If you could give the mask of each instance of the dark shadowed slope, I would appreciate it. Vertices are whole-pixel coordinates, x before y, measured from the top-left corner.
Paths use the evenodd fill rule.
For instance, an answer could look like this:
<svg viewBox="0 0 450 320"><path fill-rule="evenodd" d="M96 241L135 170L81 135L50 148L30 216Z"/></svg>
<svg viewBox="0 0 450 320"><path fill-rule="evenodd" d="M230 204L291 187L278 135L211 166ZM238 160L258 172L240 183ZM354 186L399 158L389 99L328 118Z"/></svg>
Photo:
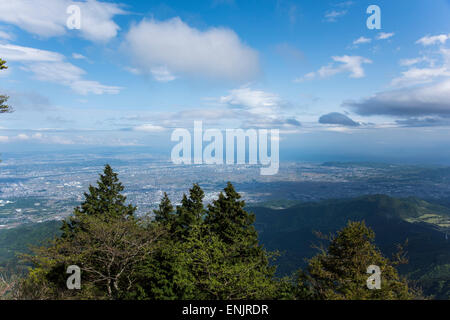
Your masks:
<svg viewBox="0 0 450 320"><path fill-rule="evenodd" d="M400 267L402 274L408 274L411 278L420 280L427 293L439 289L448 292L439 293L441 298L443 293L449 295L450 273L450 242L445 236L448 231L450 218L449 209L441 206L431 204L414 198L402 199L396 199L382 195L373 195L354 199L332 200L313 203L306 203L279 210L262 207L254 207L249 209L256 214L256 224L262 243L270 250L281 250L282 254L277 263L279 267L279 274L288 274L305 265L305 259L314 255L317 251L310 246L319 242L313 231L325 233L334 232L346 225L348 220L359 221L363 220L375 231L377 244L386 256L390 256L397 248L397 244L403 244L408 240L407 250L410 264Z"/></svg>

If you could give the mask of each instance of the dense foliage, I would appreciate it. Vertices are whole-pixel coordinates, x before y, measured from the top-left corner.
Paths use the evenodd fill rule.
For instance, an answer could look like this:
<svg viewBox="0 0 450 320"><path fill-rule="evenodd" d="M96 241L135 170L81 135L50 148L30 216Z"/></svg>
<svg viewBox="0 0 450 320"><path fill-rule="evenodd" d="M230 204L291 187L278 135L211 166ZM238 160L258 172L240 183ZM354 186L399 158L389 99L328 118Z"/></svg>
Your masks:
<svg viewBox="0 0 450 320"><path fill-rule="evenodd" d="M320 253L309 260L307 272L299 272L299 286L308 288L310 297L314 299L329 300L361 300L376 299L393 300L400 299L404 300L413 298L419 294L411 290L405 281L400 278L394 266L406 262L401 248L396 256L395 261L391 261L383 256L373 243L375 235L373 231L366 227L365 222L353 222L349 221L347 226L335 235L325 237L329 242L328 248L320 248ZM379 267L382 275L382 284L379 289L366 290L367 268L372 265Z"/></svg>
<svg viewBox="0 0 450 320"><path fill-rule="evenodd" d="M275 269L270 262L275 254L267 252L259 243L257 233L254 227L255 217L244 209L245 204L230 182L212 203L205 207L203 203L204 193L196 183L183 198L180 206L174 207L166 193L162 199L158 209L150 216L138 218L135 214L136 208L126 203L126 197L121 193L124 189L111 167L107 165L96 186L91 186L85 196L85 200L63 224L61 234L54 238L50 245L33 249L34 253L24 257L32 265L26 277L9 288L9 297L24 299L210 299L408 299L415 297L405 281L398 276L394 262L383 257L373 243L374 233L362 223L351 223L332 238L329 247L310 260L307 272L299 271L296 276L279 279L275 277ZM366 286L366 265L378 264L383 272L382 290L369 290ZM67 266L76 265L81 269L81 290L67 290Z"/></svg>
<svg viewBox="0 0 450 320"><path fill-rule="evenodd" d="M424 294L435 299L450 299L450 241L445 237L450 216L448 208L414 198L399 199L383 195L369 195L356 198L328 200L318 202L292 203L280 209L283 203L277 203L274 209L267 206L256 206L249 208L257 217L256 224L260 240L268 250L282 250L282 254L277 260L277 271L279 275L290 274L300 267L306 270L307 264L304 259L313 257L318 251L310 245L318 242L317 238L312 231L320 231L325 234L333 233L345 227L348 221L363 221L376 233L375 244L387 258L397 253L397 244L407 244L404 248L407 252L408 263L398 265L397 270L404 276L423 289Z"/></svg>
<svg viewBox="0 0 450 320"><path fill-rule="evenodd" d="M11 106L7 105L6 103L9 98L7 95L1 95L0 93L0 113L12 112L11 111ZM6 65L6 61L5 61L0 58L0 70L3 70L8 68Z"/></svg>

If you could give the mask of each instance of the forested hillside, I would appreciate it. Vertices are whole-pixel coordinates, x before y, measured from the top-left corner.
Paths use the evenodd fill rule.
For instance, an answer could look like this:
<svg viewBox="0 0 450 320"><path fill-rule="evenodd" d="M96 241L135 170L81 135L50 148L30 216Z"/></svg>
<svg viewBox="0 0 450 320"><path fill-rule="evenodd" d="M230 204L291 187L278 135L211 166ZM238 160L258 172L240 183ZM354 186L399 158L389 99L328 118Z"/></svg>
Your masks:
<svg viewBox="0 0 450 320"><path fill-rule="evenodd" d="M450 242L446 237L449 225L450 216L448 208L426 202L415 198L397 199L381 195L373 195L354 199L332 200L319 202L298 204L285 209L273 209L265 207L253 207L248 209L256 214L257 228L260 235L260 240L270 250L282 250L283 254L278 259L278 273L283 274L289 274L305 264L305 258L309 258L317 252L311 245L319 243L313 231L319 231L326 234L340 229L350 220L359 221L364 220L369 227L373 229L376 235L375 242L383 252L388 256L396 252L398 244L403 244L407 241L405 248L408 254L409 263L399 267L401 273L407 275L412 279L419 280L427 294L446 299L450 298Z"/></svg>
<svg viewBox="0 0 450 320"><path fill-rule="evenodd" d="M427 291L445 299L445 277L449 274L446 268L448 245L441 232L449 213L446 208L413 199L400 200L382 196L374 196L355 199L299 204L283 209L283 203L248 209L230 183L214 202L207 206L203 204L204 193L200 186L194 185L184 197L180 206L173 206L166 194L157 209L148 217L136 217L134 206L128 203L122 193L124 188L111 168L107 165L96 186L91 186L85 196L85 200L63 224L60 229L57 222L44 223L35 226L1 231L0 236L4 262L11 257L13 251L26 252L25 245L28 241L36 245L45 239L56 237L53 241L14 262L19 270L25 264L32 267L7 294L8 298L27 299L407 299L423 296L398 275L397 268L428 285ZM369 290L366 285L366 269L371 263L381 266L384 278L382 290ZM83 273L81 290L68 290L66 286L68 265L78 265ZM334 234L328 237L321 250L311 248L311 244L319 242L313 230ZM431 210L437 215L440 226L407 219L421 219ZM410 262L406 265L402 250L398 251L397 244L403 244L408 239ZM440 283L436 283L437 276L442 278Z"/></svg>

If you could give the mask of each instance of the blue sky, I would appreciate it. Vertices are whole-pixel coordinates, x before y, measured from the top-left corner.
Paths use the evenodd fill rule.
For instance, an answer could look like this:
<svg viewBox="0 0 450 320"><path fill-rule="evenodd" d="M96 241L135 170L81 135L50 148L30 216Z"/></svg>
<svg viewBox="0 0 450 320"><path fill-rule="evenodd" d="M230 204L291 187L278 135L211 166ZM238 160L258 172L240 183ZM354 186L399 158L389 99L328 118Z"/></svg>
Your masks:
<svg viewBox="0 0 450 320"><path fill-rule="evenodd" d="M281 132L281 153L301 154L353 155L357 158L377 158L384 154L396 158L399 151L405 158L441 162L450 160L448 137L450 116L450 0L349 1L227 0L181 1L138 1L0 0L0 57L7 60L9 69L0 73L0 92L9 94L15 112L0 117L0 150L4 152L52 147L62 149L71 146L170 146L170 134L174 128L192 128L194 120L203 120L205 127L226 128L278 128ZM381 30L369 30L366 25L368 5L378 5L381 10ZM81 30L72 30L67 27L67 7L77 4L81 13Z"/></svg>

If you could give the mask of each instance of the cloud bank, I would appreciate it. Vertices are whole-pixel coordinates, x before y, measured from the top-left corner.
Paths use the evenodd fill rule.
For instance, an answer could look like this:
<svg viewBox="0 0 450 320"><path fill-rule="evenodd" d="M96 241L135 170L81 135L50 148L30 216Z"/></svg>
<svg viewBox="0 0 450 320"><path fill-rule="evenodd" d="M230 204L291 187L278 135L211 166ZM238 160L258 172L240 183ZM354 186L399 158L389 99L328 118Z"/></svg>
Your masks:
<svg viewBox="0 0 450 320"><path fill-rule="evenodd" d="M66 85L79 94L85 95L90 93L97 94L116 94L120 92L121 87L110 86L104 85L98 82L84 79L86 72L82 69L72 64L65 61L65 57L59 53L33 48L7 44L0 44L0 56L10 62L18 62L22 64L22 69L33 73L35 79L42 81Z"/></svg>
<svg viewBox="0 0 450 320"><path fill-rule="evenodd" d="M342 125L340 126L356 127L361 125L357 122L353 121L352 119L345 115L337 112L333 112L324 115L319 118L319 123L323 124Z"/></svg>
<svg viewBox="0 0 450 320"><path fill-rule="evenodd" d="M433 115L445 117L450 117L450 79L420 87L412 87L378 93L369 98L358 101L346 101L343 105L352 109L358 114L366 116L377 115L400 116L406 116L410 117L419 116L428 116Z"/></svg>
<svg viewBox="0 0 450 320"><path fill-rule="evenodd" d="M175 79L176 75L181 75L243 81L252 79L259 74L260 70L257 52L243 43L233 30L222 28L211 28L203 31L189 26L179 18L174 18L166 21L144 20L132 27L126 36L126 47L131 53L135 65L144 73L152 74L157 81L169 81Z"/></svg>
<svg viewBox="0 0 450 320"><path fill-rule="evenodd" d="M70 15L67 12L67 8L71 5L76 5L80 7L81 15L81 29L76 31L83 38L93 41L107 41L116 36L120 28L112 19L117 15L126 13L116 4L94 0L90 0L86 2L78 2L66 0L14 0L10 1L0 1L0 21L14 25L28 32L39 36L46 37L61 36L73 31L67 28L67 20Z"/></svg>
<svg viewBox="0 0 450 320"><path fill-rule="evenodd" d="M325 78L333 76L340 73L350 73L350 78L361 78L365 76L365 73L363 68L363 64L369 64L373 62L371 60L360 56L351 56L346 55L342 56L333 56L332 58L334 62L322 67L317 71L306 74L303 78L298 79L295 81L299 82L316 78Z"/></svg>

